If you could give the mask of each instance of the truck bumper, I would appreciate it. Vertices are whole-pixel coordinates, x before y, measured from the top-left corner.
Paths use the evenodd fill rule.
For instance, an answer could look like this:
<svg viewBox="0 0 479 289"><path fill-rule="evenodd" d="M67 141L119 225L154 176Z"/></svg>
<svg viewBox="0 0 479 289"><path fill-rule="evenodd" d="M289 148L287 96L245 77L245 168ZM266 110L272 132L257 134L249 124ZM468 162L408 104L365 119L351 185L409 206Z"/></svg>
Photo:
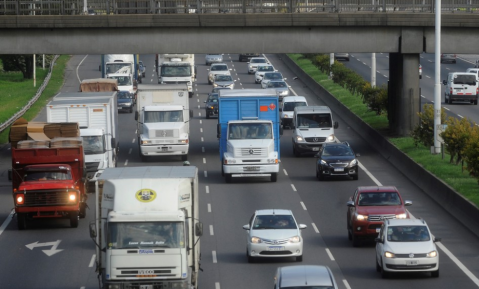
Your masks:
<svg viewBox="0 0 479 289"><path fill-rule="evenodd" d="M16 213L22 213L31 214L33 218L62 218L66 216L62 212L75 212L80 210L79 203L71 206L56 206L34 207L16 207L15 210Z"/></svg>
<svg viewBox="0 0 479 289"><path fill-rule="evenodd" d="M160 144L158 145L140 146L140 151L143 156L154 156L175 155L184 155L188 154L189 148L189 144L183 145L174 145L168 144L162 145Z"/></svg>
<svg viewBox="0 0 479 289"><path fill-rule="evenodd" d="M279 173L279 164L240 164L238 165L223 165L224 173L228 174L232 174L232 177L260 177L269 176L274 173Z"/></svg>

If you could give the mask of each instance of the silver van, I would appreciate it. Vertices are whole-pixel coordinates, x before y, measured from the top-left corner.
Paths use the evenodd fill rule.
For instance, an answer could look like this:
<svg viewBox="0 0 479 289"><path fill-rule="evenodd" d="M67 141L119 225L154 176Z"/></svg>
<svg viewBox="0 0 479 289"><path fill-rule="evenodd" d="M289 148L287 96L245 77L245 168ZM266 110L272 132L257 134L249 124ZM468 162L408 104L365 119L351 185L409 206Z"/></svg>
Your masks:
<svg viewBox="0 0 479 289"><path fill-rule="evenodd" d="M274 289L281 289L292 288L299 289L320 288L337 289L338 287L334 277L329 267L318 265L299 265L295 266L291 266L279 267L274 278Z"/></svg>
<svg viewBox="0 0 479 289"><path fill-rule="evenodd" d="M477 105L478 101L479 87L478 78L477 74L473 73L461 72L454 72L448 74L447 80L443 80L443 84L446 86L445 93L445 104L452 104L453 101L458 101L469 102L472 104Z"/></svg>

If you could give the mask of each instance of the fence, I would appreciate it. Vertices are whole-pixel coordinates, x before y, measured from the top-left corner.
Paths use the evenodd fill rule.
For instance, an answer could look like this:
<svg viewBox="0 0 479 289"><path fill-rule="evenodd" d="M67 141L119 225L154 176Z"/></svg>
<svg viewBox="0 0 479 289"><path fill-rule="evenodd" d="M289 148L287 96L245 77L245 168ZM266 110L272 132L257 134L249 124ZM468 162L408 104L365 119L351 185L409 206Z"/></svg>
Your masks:
<svg viewBox="0 0 479 289"><path fill-rule="evenodd" d="M98 15L121 14L158 14L213 13L286 13L353 12L424 12L431 13L435 12L435 0L215 0L92 0L40 0L36 1L10 0L0 0L0 15ZM479 0L442 0L441 9L443 13L479 13Z"/></svg>

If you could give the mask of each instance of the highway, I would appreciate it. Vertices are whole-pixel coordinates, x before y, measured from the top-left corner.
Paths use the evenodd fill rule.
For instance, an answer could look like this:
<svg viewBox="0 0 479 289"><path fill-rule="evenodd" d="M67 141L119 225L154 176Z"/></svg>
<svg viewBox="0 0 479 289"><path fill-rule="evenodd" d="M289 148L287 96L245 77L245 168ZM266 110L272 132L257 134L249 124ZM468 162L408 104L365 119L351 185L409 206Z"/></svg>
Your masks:
<svg viewBox="0 0 479 289"><path fill-rule="evenodd" d="M190 124L190 163L198 167L200 184L200 218L204 225L204 235L201 240L202 268L199 278L199 289L250 289L271 288L276 267L299 264L288 258L262 260L253 264L248 263L246 257L246 232L242 229L256 209L273 208L291 209L298 222L309 226L302 231L304 240L304 258L302 264L320 264L330 266L340 289L384 288L405 289L479 288L479 238L450 215L431 198L421 191L375 151L361 137L361 133L349 129L348 120L333 112L335 120L340 123L335 136L341 141L348 141L356 152L361 155L359 180L339 178L318 182L315 177L315 158L306 156L297 158L292 153L291 130L285 130L281 140L281 165L277 183L271 183L268 178L241 179L227 185L221 175L215 119L206 120L203 103L212 86L207 84L207 68L204 64L204 55L197 54L198 78L194 87L196 95L189 101L195 115ZM0 288L44 289L99 288L92 260L96 247L88 235L88 225L94 218L94 198L89 194L87 217L81 220L78 228L70 228L67 220L45 220L24 231L18 231L15 218L11 220L12 207L11 184L7 179L7 169L11 166L8 145L0 147L0 254L3 260L0 275ZM374 243L364 243L360 248L353 248L347 236L346 223L346 203L357 187L366 185L396 185L405 200L413 200L413 206L407 208L416 217L424 217L434 235L443 239L440 248L440 278L432 278L426 273L403 274L384 280L375 269ZM121 113L119 117L120 129L120 150L118 166L167 165L181 165L179 158L155 158L145 163L140 160L136 139L134 114ZM78 55L72 57L67 68L62 92L78 91L79 79L99 77L100 55ZM322 101L287 69L278 55L265 55L286 78L295 94L306 96L310 105L323 105ZM254 82L254 75L247 74L247 62L239 63L237 54L224 54L224 61L233 69L232 75L236 81L236 89L261 87ZM143 83L158 83L154 67L154 55L142 55L141 59L148 70ZM424 85L433 81L424 75L433 75L420 58L423 65L423 93L427 98ZM478 109L471 105L453 104L451 109ZM366 66L359 61L360 57L356 54L349 64ZM43 111L35 120L46 121ZM378 55L378 71L382 67Z"/></svg>

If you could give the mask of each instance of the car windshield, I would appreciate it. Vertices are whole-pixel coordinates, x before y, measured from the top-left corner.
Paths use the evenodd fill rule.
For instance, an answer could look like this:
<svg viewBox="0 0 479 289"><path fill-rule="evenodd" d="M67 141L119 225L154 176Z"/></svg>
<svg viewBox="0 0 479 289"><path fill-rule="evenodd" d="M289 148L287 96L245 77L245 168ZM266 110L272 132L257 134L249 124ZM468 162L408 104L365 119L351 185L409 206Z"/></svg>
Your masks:
<svg viewBox="0 0 479 289"><path fill-rule="evenodd" d="M256 230L265 229L297 229L295 221L292 215L257 215L253 222L252 229Z"/></svg>
<svg viewBox="0 0 479 289"><path fill-rule="evenodd" d="M361 206L394 206L401 205L401 201L398 194L395 192L363 192L359 194L358 205Z"/></svg>
<svg viewBox="0 0 479 289"><path fill-rule="evenodd" d="M27 171L24 176L24 181L42 181L61 180L70 180L72 179L71 172L67 170L61 170L55 171L50 170L46 171Z"/></svg>
<svg viewBox="0 0 479 289"><path fill-rule="evenodd" d="M218 94L212 94L214 95L210 95L208 98L207 102L218 102Z"/></svg>
<svg viewBox="0 0 479 289"><path fill-rule="evenodd" d="M117 97L118 95L118 99L131 99L130 93L129 92L125 92L121 91L122 92L118 92Z"/></svg>
<svg viewBox="0 0 479 289"><path fill-rule="evenodd" d="M393 242L413 242L430 241L431 239L427 226L389 226L387 229L387 240Z"/></svg>
<svg viewBox="0 0 479 289"><path fill-rule="evenodd" d="M328 145L324 147L322 155L325 156L354 156L354 154L351 149L351 148L345 145Z"/></svg>
<svg viewBox="0 0 479 289"><path fill-rule="evenodd" d="M455 75L454 78L453 83L456 84L460 84L475 85L476 83L476 76L472 75Z"/></svg>
<svg viewBox="0 0 479 289"><path fill-rule="evenodd" d="M182 111L146 111L144 114L144 123L149 123L168 122L183 122L183 115Z"/></svg>
<svg viewBox="0 0 479 289"><path fill-rule="evenodd" d="M107 239L108 249L129 249L134 248L139 249L148 248L146 249L157 248L185 248L184 228L183 223L171 222L130 222L122 223L110 222L108 225Z"/></svg>
<svg viewBox="0 0 479 289"><path fill-rule="evenodd" d="M274 68L271 66L259 66L258 69L258 71L274 71Z"/></svg>
<svg viewBox="0 0 479 289"><path fill-rule="evenodd" d="M335 287L331 286L311 286L308 285L304 286L294 286L282 287L279 289L335 289Z"/></svg>
<svg viewBox="0 0 479 289"><path fill-rule="evenodd" d="M261 58L253 59L255 58L251 59L250 63L267 63L266 59Z"/></svg>
<svg viewBox="0 0 479 289"><path fill-rule="evenodd" d="M294 108L297 107L303 106L307 106L306 102L285 102L284 104L283 111L294 111Z"/></svg>
<svg viewBox="0 0 479 289"><path fill-rule="evenodd" d="M211 67L211 71L227 71L228 69L229 68L225 65L215 65Z"/></svg>
<svg viewBox="0 0 479 289"><path fill-rule="evenodd" d="M284 82L270 82L268 85L268 87L281 88L283 88L287 87L286 83Z"/></svg>
<svg viewBox="0 0 479 289"><path fill-rule="evenodd" d="M248 139L272 139L272 130L271 123L231 123L229 126L229 140Z"/></svg>
<svg viewBox="0 0 479 289"><path fill-rule="evenodd" d="M272 80L277 79L279 80L283 78L281 74L279 73L265 73L264 78L265 79L267 79Z"/></svg>
<svg viewBox="0 0 479 289"><path fill-rule="evenodd" d="M167 66L162 64L161 69L161 76L164 77L185 77L190 76L192 75L191 71L191 67L188 65L181 66L177 65Z"/></svg>
<svg viewBox="0 0 479 289"><path fill-rule="evenodd" d="M215 77L215 81L232 81L232 77L229 75L218 75Z"/></svg>
<svg viewBox="0 0 479 289"><path fill-rule="evenodd" d="M298 114L297 117L298 128L331 128L332 126L331 114Z"/></svg>

